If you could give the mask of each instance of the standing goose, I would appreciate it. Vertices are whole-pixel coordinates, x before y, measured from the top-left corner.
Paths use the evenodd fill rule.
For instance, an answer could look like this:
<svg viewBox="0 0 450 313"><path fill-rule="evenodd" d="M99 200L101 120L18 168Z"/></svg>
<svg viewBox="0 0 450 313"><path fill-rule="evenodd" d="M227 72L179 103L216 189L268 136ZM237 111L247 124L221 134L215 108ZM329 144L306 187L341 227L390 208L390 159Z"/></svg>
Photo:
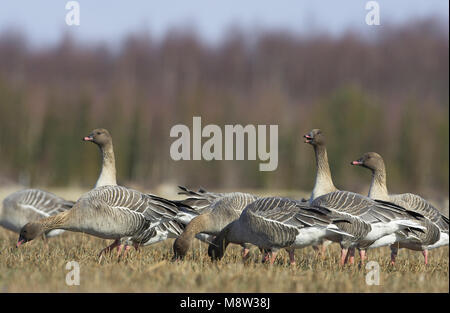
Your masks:
<svg viewBox="0 0 450 313"><path fill-rule="evenodd" d="M175 207L161 206L159 202L155 202L152 197L135 190L119 186L102 186L92 190L81 196L70 210L26 224L21 230L18 242L24 243L34 239L41 234L56 229L61 229L85 233L105 239L115 239L114 243L100 252L108 251L117 246L120 248L119 253L123 247L123 239L129 244L137 246L152 244L170 237L177 237L182 231L182 222L189 214L196 217L197 213L186 208L179 210Z"/></svg>
<svg viewBox="0 0 450 313"><path fill-rule="evenodd" d="M315 154L316 166L316 177L314 187L309 200L310 204L316 198L321 196L338 190L335 186L332 179L331 172L329 165L327 153L325 137L321 129L313 129L308 133L303 136L305 138L305 142L313 146ZM324 257L325 255L326 247L332 242L328 240L325 240L317 245L314 245L313 248L320 254Z"/></svg>
<svg viewBox="0 0 450 313"><path fill-rule="evenodd" d="M0 208L0 225L14 232L19 233L22 227L28 222L37 220L41 218L51 216L62 212L69 209L73 206L74 202L66 200L49 192L37 189L26 189L15 192L8 196L3 200L3 204ZM46 237L52 237L61 234L63 230L56 229L43 233Z"/></svg>
<svg viewBox="0 0 450 313"><path fill-rule="evenodd" d="M414 238L407 240L402 240L391 245L391 264L395 264L395 260L400 247L423 252L425 264L428 264L428 250L439 247L443 245L448 245L449 237L449 220L436 208L420 196L410 193L390 195L387 190L385 165L383 159L378 153L373 152L369 152L364 154L361 158L356 161L351 162L351 164L361 166L369 169L372 173L372 180L369 191L370 198L393 202L410 210L422 214L425 218L421 224L426 228L423 232L419 232L415 235L419 238Z"/></svg>
<svg viewBox="0 0 450 313"><path fill-rule="evenodd" d="M319 129L312 129L309 133L304 135L305 143L311 144L313 146L315 154L316 166L317 170L315 184L310 197L309 201L310 203L317 198L321 196L338 190L334 185L332 178L328 160L325 138L323 132Z"/></svg>
<svg viewBox="0 0 450 313"><path fill-rule="evenodd" d="M221 259L229 243L243 244L251 243L271 252L270 264L274 263L278 250L284 248L288 249L291 264L295 264L294 255L291 251L320 242L324 237L345 236L352 236L340 229L332 223L348 223L347 218L323 207L311 205L308 203L277 197L259 198L244 209L239 218L228 225L218 234L207 250L209 255L212 259Z"/></svg>
<svg viewBox="0 0 450 313"><path fill-rule="evenodd" d="M84 137L83 140L95 143L99 148L102 158L102 166L100 174L95 186L95 188L103 186L117 186L116 176L115 157L113 147L112 138L108 130L101 128L93 130L89 135ZM164 223L155 228L156 234L153 238L141 245L147 245L167 239L179 235L185 224L197 214L187 214L182 221L175 226L173 221L166 225ZM192 197L178 203L181 207L181 211L168 202L164 199L153 195L149 195L153 200L153 204L160 207L161 210L170 210L168 211L178 210L180 214L183 214L183 210L190 207L190 203L194 207L196 212L201 212L206 205L205 203ZM125 249L125 254L131 244L138 247L131 238L123 238L115 241L101 252L108 252L116 246L119 252ZM204 192L209 200L221 195ZM208 237L198 237L202 240L208 240ZM183 187L179 187L185 192L188 191Z"/></svg>
<svg viewBox="0 0 450 313"><path fill-rule="evenodd" d="M35 234L47 231L56 227L60 224L66 229L73 231L83 232L105 239L114 239L113 243L101 251L99 256L117 247L119 257L124 247L126 253L130 245L138 246L151 244L172 237L178 236L184 227L182 223L189 215L191 219L198 214L186 207L176 208L169 208L162 205L160 200L154 200L149 196L128 188L117 186L116 179L115 159L111 134L105 129L98 128L92 131L90 135L83 138L84 141L90 141L98 145L102 155L102 169L94 189L84 195L77 201L73 210L66 214L59 214L54 217L41 220L35 223L27 224L22 230L18 244L34 239ZM116 238L122 233L122 237Z"/></svg>
<svg viewBox="0 0 450 313"><path fill-rule="evenodd" d="M102 128L98 128L93 130L88 136L83 137L83 141L93 142L99 147L102 157L102 166L100 174L94 188L102 186L112 185L117 186L116 177L115 157L113 147L112 138L108 130Z"/></svg>

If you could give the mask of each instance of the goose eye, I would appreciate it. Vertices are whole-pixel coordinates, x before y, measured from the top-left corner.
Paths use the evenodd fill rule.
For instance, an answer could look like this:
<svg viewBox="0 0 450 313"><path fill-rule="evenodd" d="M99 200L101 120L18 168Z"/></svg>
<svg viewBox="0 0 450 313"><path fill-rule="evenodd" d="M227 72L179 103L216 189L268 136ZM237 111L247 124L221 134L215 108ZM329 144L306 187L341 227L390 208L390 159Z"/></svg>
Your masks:
<svg viewBox="0 0 450 313"><path fill-rule="evenodd" d="M100 135L101 133L102 132L97 132L96 135Z"/></svg>

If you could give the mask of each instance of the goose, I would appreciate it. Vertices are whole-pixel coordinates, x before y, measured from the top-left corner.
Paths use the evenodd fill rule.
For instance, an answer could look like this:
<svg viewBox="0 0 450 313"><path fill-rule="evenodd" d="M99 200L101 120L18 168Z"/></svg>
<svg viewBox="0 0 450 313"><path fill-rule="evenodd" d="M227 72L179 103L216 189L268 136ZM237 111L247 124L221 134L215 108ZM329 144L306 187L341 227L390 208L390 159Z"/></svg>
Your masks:
<svg viewBox="0 0 450 313"><path fill-rule="evenodd" d="M82 232L106 239L115 239L112 244L100 251L99 257L117 247L118 257L124 249L126 254L130 246L138 247L147 245L180 235L187 217L191 214L190 219L197 215L192 209L188 214L189 207L185 206L178 208L168 208L161 204L161 200L152 199L149 195L142 194L138 191L117 185L116 178L115 160L111 134L105 129L99 128L94 130L87 136L83 137L84 141L95 143L99 148L102 155L102 168L94 189L83 195L75 204L70 213L57 215L52 218L41 219L35 223L30 223L24 226L19 237L18 245L34 239L34 234L48 231L62 223L66 230ZM121 220L113 221L110 216L120 216ZM139 223L146 225L147 229L139 229ZM123 231L123 238L116 237ZM131 222L127 230L126 221ZM84 218L80 217L84 211ZM134 234L129 236L130 231ZM144 223L144 219L149 221Z"/></svg>
<svg viewBox="0 0 450 313"><path fill-rule="evenodd" d="M316 198L331 192L338 191L333 182L329 165L327 153L325 136L321 129L313 129L302 137L306 138L304 142L313 146L315 155L316 165L316 177L314 186L309 199L310 204ZM317 251L319 255L325 256L326 247L332 242L328 240L325 240L317 245L312 246Z"/></svg>
<svg viewBox="0 0 450 313"><path fill-rule="evenodd" d="M315 206L321 206L347 216L349 223L341 225L337 223L340 228L353 236L349 237L334 238L329 240L341 243L341 265L345 264L347 260L347 253L352 251L356 248L360 249L361 264L365 259L365 250L380 247L387 244L382 238L400 231L414 231L418 232L422 231L426 228L422 224L424 216L417 212L412 211L390 202L379 200L375 200L359 194L347 191L336 191L327 194L315 199L311 204Z"/></svg>
<svg viewBox="0 0 450 313"><path fill-rule="evenodd" d="M210 193L203 190L196 192L184 188L184 193L194 197L198 202L207 199L208 205L206 211L192 219L187 225L183 232L175 241L173 247L174 255L173 260L179 259L183 259L189 248L193 239L200 233L207 234L211 236L215 236L227 225L238 218L245 207L257 199L257 197L247 193L235 192L223 194ZM243 251L242 255L244 259L248 256L249 250L248 246L243 245ZM187 198L183 203L188 203L191 201Z"/></svg>
<svg viewBox="0 0 450 313"><path fill-rule="evenodd" d="M73 206L74 202L72 201L66 200L52 193L38 189L27 189L23 190L20 190L11 194L4 199L0 208L0 225L14 232L19 233L22 227L28 222L37 220L41 218L54 215L69 209ZM53 237L63 233L63 230L59 229L56 229L43 233L45 238Z"/></svg>
<svg viewBox="0 0 450 313"><path fill-rule="evenodd" d="M14 193L5 198L3 202L3 208L0 208L0 225L17 233L19 233L22 227L28 222L60 213L71 208L75 202L66 200L46 191L35 189L26 189ZM105 129L99 128L94 130L87 136L83 137L83 140L92 142L98 145L102 154L102 168L98 179L94 187L109 185L117 185L116 178L115 160L111 134ZM61 230L53 230L45 235L45 237L53 237L64 232Z"/></svg>
<svg viewBox="0 0 450 313"><path fill-rule="evenodd" d="M321 129L314 129L304 135L305 143L311 144L314 148L317 169L316 180L309 202L311 203L320 197L332 193L339 191L335 186L333 182L327 156L326 143L325 137ZM354 264L354 243L347 248L345 248L346 244L340 246L343 247L341 255L346 257L341 262L347 263L347 256L350 264ZM374 248L382 245L384 241L380 240L376 241L366 248ZM323 255L327 245L333 241L325 240L321 245L322 255ZM346 192L343 192L344 198L355 198L355 194ZM364 262L365 256L365 249L360 250L361 262ZM365 224L367 229L370 229L369 225ZM408 231L404 231L404 233L409 235Z"/></svg>
<svg viewBox="0 0 450 313"><path fill-rule="evenodd" d="M115 159L112 137L109 131L103 128L98 128L93 130L89 135L85 136L82 140L86 142L91 142L97 145L101 154L102 166L99 176L94 188L105 186L117 186ZM100 252L100 258L102 253L111 251L115 247L117 247L119 256L122 250L126 252L132 244L137 250L140 245L136 245L130 238L123 238L119 240L116 240L109 246ZM145 243L145 245L164 240L173 236L180 231L179 227L185 226L182 224L178 227L172 226L176 228L177 232L167 227L161 226L156 229L157 233L151 241ZM159 205L161 209L164 209L163 199L152 195L148 195L153 197L154 205ZM183 209L189 206L187 205L182 205ZM167 208L166 209L172 210L175 208Z"/></svg>
<svg viewBox="0 0 450 313"><path fill-rule="evenodd" d="M51 216L71 208L75 202L66 200L49 192L37 189L24 189L16 192L10 195L3 200L3 208L0 207L0 225L19 234L22 227L28 222L37 220L41 218ZM96 187L106 185L117 185L116 181L115 162L111 136L106 129L95 129L91 134L83 138L84 141L91 141L95 143L99 146L102 153L102 170L95 186ZM54 230L44 235L47 237L52 237L61 234L63 230Z"/></svg>
<svg viewBox="0 0 450 313"><path fill-rule="evenodd" d="M274 262L280 248L288 249L291 265L295 265L293 250L314 244L318 244L324 237L345 236L353 236L339 229L334 223L349 223L348 219L343 214L338 214L321 206L315 206L305 202L279 197L267 197L258 199L245 207L238 219L230 223L220 232L209 246L208 253L212 260L222 259L228 243L244 244L251 243L270 252L270 265Z"/></svg>
<svg viewBox="0 0 450 313"><path fill-rule="evenodd" d="M31 241L43 233L56 229L61 229L84 233L105 239L113 239L114 243L100 252L100 258L103 252L111 251L114 247L118 247L119 256L123 248L129 248L130 244L136 247L152 244L168 238L175 238L181 234L186 217L191 214L191 219L199 213L187 208L163 206L159 201L155 201L151 196L132 189L121 186L113 186L109 185L98 187L86 193L79 198L71 209L58 214L28 223L21 229L18 242L22 244Z"/></svg>
<svg viewBox="0 0 450 313"><path fill-rule="evenodd" d="M400 240L391 245L391 264L395 264L395 261L399 248L406 248L418 251L422 251L425 264L428 264L428 250L440 247L444 245L448 245L449 237L449 219L445 216L436 208L420 196L410 193L390 195L387 190L385 165L382 156L375 152L367 152L362 157L350 164L368 168L372 173L372 180L368 195L370 198L393 202L408 209L422 214L425 218L421 225L426 228L424 232L417 233L415 238L404 240Z"/></svg>

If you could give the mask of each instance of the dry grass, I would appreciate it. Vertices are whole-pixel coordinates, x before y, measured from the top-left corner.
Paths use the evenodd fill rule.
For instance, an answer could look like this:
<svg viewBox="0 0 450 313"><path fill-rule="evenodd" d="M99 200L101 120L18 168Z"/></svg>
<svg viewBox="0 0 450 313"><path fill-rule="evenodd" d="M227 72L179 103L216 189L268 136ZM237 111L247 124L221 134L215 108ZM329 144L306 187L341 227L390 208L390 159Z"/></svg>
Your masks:
<svg viewBox="0 0 450 313"><path fill-rule="evenodd" d="M47 249L41 239L31 242L18 249L14 247L17 238L17 234L1 229L0 234L0 291L5 292L445 292L449 292L448 259L448 247L432 251L431 263L427 266L422 265L422 256L419 252L401 251L397 265L393 269L388 265L389 253L388 249L370 250L369 259L379 262L381 266L381 284L377 286L365 285L365 275L367 270L352 266L341 268L337 265L339 252L336 245L330 246L326 260L316 259L313 249L307 248L296 252L298 262L295 268L290 268L287 253L281 252L274 266L254 262L260 259L258 250L254 247L252 259L244 264L240 258L240 247L234 246L229 248L223 260L213 264L206 255L206 245L197 241L184 262L170 263L172 240L145 248L138 252L132 250L128 256L118 262L114 253L98 263L96 255L108 242L84 234L66 233L59 237L50 239ZM66 263L73 260L80 264L80 286L66 286L65 277L68 272L65 268Z"/></svg>
<svg viewBox="0 0 450 313"><path fill-rule="evenodd" d="M211 263L206 252L207 246L197 240L184 262L171 263L173 240L143 248L139 253L133 249L127 257L118 262L114 252L99 264L97 258L97 252L111 242L83 234L67 232L61 236L49 239L47 248L41 240L36 240L16 249L17 234L0 228L0 292L7 292L449 292L449 249L446 247L431 251L430 264L425 266L420 252L401 250L395 267L389 266L389 248L369 250L369 260L378 261L381 267L381 281L379 286L370 286L365 283L366 268L360 269L356 266L338 267L339 246L335 245L328 246L328 256L323 260L315 257L314 251L310 248L296 251L297 266L290 268L287 252L281 251L274 266L259 263L260 255L256 248L252 248L252 258L244 264L240 256L240 246L230 246L225 255L224 259L216 263ZM69 271L64 268L69 261L77 261L80 265L80 286L68 286L65 282L66 275Z"/></svg>

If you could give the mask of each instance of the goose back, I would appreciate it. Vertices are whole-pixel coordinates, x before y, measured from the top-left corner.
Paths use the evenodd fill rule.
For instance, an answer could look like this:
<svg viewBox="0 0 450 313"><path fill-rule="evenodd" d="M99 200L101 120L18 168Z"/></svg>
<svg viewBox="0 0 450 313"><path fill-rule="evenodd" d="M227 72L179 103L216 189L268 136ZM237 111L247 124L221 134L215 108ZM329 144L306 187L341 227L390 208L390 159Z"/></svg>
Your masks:
<svg viewBox="0 0 450 313"><path fill-rule="evenodd" d="M103 186L92 190L81 197L75 204L71 211L70 220L68 223L68 229L85 232L102 238L117 239L121 237L130 237L135 241L142 242L148 239L156 233L151 229L158 226L167 228L170 232L179 233L180 229L178 223L165 223L173 220L176 215L179 211L173 207L168 208L155 204L154 200L148 195L132 189L120 186Z"/></svg>

